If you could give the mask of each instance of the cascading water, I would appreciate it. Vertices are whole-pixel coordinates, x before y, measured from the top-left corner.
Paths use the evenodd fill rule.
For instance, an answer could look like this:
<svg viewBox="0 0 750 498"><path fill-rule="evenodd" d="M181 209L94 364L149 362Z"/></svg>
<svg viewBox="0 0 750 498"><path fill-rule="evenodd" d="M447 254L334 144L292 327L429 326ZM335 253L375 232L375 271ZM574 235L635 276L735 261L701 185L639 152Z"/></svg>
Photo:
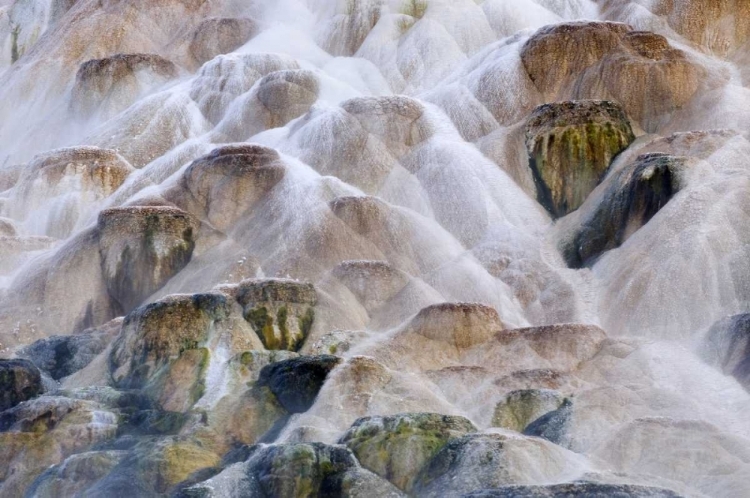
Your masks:
<svg viewBox="0 0 750 498"><path fill-rule="evenodd" d="M165 0L0 0L0 394L0 496L508 496L750 496L750 317L750 179L750 3L745 0L281 0Z"/></svg>

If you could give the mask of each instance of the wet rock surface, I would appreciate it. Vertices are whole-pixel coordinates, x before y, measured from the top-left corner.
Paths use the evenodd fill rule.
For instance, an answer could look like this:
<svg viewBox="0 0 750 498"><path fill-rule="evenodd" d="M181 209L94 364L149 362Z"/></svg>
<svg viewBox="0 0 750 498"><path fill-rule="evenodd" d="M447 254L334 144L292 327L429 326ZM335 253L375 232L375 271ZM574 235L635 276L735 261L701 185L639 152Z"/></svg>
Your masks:
<svg viewBox="0 0 750 498"><path fill-rule="evenodd" d="M560 217L578 208L603 178L613 158L627 147L635 138L626 115L616 103L604 101L575 101L543 105L536 109L529 118L526 127L526 145L529 155L529 164L535 179L538 200L554 217Z"/></svg>
<svg viewBox="0 0 750 498"><path fill-rule="evenodd" d="M248 280L238 286L236 297L242 307L245 318L251 324L266 348L274 350L279 349L294 351L299 349L309 333L315 317L314 307L317 302L317 295L313 285L287 280Z"/></svg>
<svg viewBox="0 0 750 498"><path fill-rule="evenodd" d="M588 213L577 228L562 245L562 252L569 266L575 268L590 264L605 251L619 247L635 232L649 221L681 189L680 179L688 159L660 153L653 153L636 157L635 163L621 171L612 180L593 212Z"/></svg>
<svg viewBox="0 0 750 498"><path fill-rule="evenodd" d="M750 388L750 314L740 314L724 318L713 325L708 331L701 348L703 358L711 364L715 366L725 373L736 378L746 389Z"/></svg>
<svg viewBox="0 0 750 498"><path fill-rule="evenodd" d="M750 299L750 184L748 11L741 1L385 0L249 2L233 0L5 1L0 2L0 405L0 496L378 497L541 496L750 496L746 307Z"/></svg>
<svg viewBox="0 0 750 498"><path fill-rule="evenodd" d="M410 490L418 473L447 442L468 433L477 431L474 425L465 418L426 413L404 414L391 417L369 417L357 420L339 442L351 449L362 465L369 470L388 480L404 491Z"/></svg>
<svg viewBox="0 0 750 498"><path fill-rule="evenodd" d="M260 372L257 384L262 387L266 386L271 390L285 409L291 413L299 413L307 411L312 405L329 372L339 364L341 360L335 356L324 355L320 356L303 356L274 363L263 368Z"/></svg>
<svg viewBox="0 0 750 498"><path fill-rule="evenodd" d="M128 208L114 208L100 213L98 223L100 253L103 276L110 294L124 312L130 311L163 285L189 262L195 246L195 239L197 228L195 221L186 213L178 209L166 207L132 207Z"/></svg>
<svg viewBox="0 0 750 498"><path fill-rule="evenodd" d="M467 498L548 498L578 497L585 498L607 497L628 498L676 498L681 496L669 490L645 486L618 484L606 484L590 482L574 482L574 483L540 486L509 486L493 489L477 491L463 495Z"/></svg>
<svg viewBox="0 0 750 498"><path fill-rule="evenodd" d="M30 360L40 369L49 375L52 379L59 380L72 374L87 366L93 359L107 348L119 331L121 320L116 320L102 327L83 331L77 335L63 336L55 336L37 341L32 344L21 349L19 355Z"/></svg>
<svg viewBox="0 0 750 498"><path fill-rule="evenodd" d="M241 46L259 31L258 23L251 18L211 18L203 21L194 29L189 45L189 51L198 64L203 64L218 55L228 53Z"/></svg>
<svg viewBox="0 0 750 498"><path fill-rule="evenodd" d="M42 381L39 371L29 360L0 360L0 391L3 395L0 399L0 412L4 411L15 406L24 401L34 398L43 392Z"/></svg>
<svg viewBox="0 0 750 498"><path fill-rule="evenodd" d="M651 32L635 30L625 23L583 21L548 26L541 29L526 42L521 52L521 58L531 80L547 101L570 99L611 99L619 102L627 113L645 129L651 131L668 115L687 104L700 88L701 80L707 76L704 70L691 62L686 53L673 47L664 36Z"/></svg>
<svg viewBox="0 0 750 498"><path fill-rule="evenodd" d="M564 398L559 392L552 390L532 390L528 389L513 391L506 395L505 399L496 406L492 422L494 426L506 428L521 432L544 415L556 410L562 405Z"/></svg>
<svg viewBox="0 0 750 498"><path fill-rule="evenodd" d="M172 62L156 54L117 54L110 57L85 61L79 68L73 90L73 109L78 116L88 116L95 112L108 116L112 116L125 109L150 89L178 77L179 68Z"/></svg>

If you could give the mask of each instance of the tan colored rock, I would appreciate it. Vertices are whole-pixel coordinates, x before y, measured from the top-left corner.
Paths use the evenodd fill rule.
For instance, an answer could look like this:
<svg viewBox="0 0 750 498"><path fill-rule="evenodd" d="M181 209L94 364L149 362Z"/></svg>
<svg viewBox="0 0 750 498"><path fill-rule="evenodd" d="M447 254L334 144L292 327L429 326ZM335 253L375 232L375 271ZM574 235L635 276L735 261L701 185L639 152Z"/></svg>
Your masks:
<svg viewBox="0 0 750 498"><path fill-rule="evenodd" d="M307 113L318 98L320 89L318 78L313 71L297 69L273 72L262 78L254 90L238 99L228 110L226 117L217 127L217 132L228 141L244 141L249 137L266 130L284 126L293 120Z"/></svg>
<svg viewBox="0 0 750 498"><path fill-rule="evenodd" d="M19 220L26 220L37 234L61 238L67 237L83 223L89 221L90 213L99 203L117 190L134 170L126 160L114 151L87 146L79 146L50 151L39 155L23 170L12 192L13 200L10 215Z"/></svg>
<svg viewBox="0 0 750 498"><path fill-rule="evenodd" d="M410 279L407 274L394 268L384 261L344 261L332 270L332 274L351 291L368 312L376 309L384 305L408 284Z"/></svg>
<svg viewBox="0 0 750 498"><path fill-rule="evenodd" d="M504 326L496 310L491 307L476 303L441 303L423 309L412 319L405 332L418 334L431 340L442 342L460 349L466 349L490 341L499 332L503 330Z"/></svg>
<svg viewBox="0 0 750 498"><path fill-rule="evenodd" d="M745 0L689 0L681 2L674 0L658 0L649 6L656 15L665 16L670 27L686 38L698 44L709 52L721 55L725 55L734 51L750 38L750 6Z"/></svg>
<svg viewBox="0 0 750 498"><path fill-rule="evenodd" d="M381 11L384 4L383 0L356 0L346 5L346 10L338 13L330 19L319 37L319 42L326 51L336 56L353 56L361 46L365 39L381 18Z"/></svg>
<svg viewBox="0 0 750 498"><path fill-rule="evenodd" d="M177 77L179 73L178 67L170 61L156 54L127 54L122 53L102 59L93 59L81 64L77 74L72 96L71 109L77 115L84 118L89 118L95 113L105 119L113 116L122 111L151 90Z"/></svg>
<svg viewBox="0 0 750 498"><path fill-rule="evenodd" d="M219 55L229 53L240 47L259 32L260 28L258 22L250 18L210 18L201 22L194 30L190 38L189 51L197 64L201 65Z"/></svg>
<svg viewBox="0 0 750 498"><path fill-rule="evenodd" d="M209 154L194 161L183 174L177 186L164 194L164 198L212 225L217 230L227 232L234 228L238 220L243 216L278 183L283 179L286 169L277 151L258 145L233 145L219 147Z"/></svg>
<svg viewBox="0 0 750 498"><path fill-rule="evenodd" d="M560 370L574 370L583 362L591 359L601 350L607 338L606 333L596 325L568 324L554 325L501 331L495 336L499 347L493 352L491 348L487 348L487 357L484 361L491 361L490 357L499 354L528 359L532 361L544 361ZM484 354L480 351L476 351L479 355Z"/></svg>
<svg viewBox="0 0 750 498"><path fill-rule="evenodd" d="M704 70L690 61L684 52L672 47L664 37L653 33L634 31L630 26L620 23L586 21L553 25L541 29L527 41L520 56L531 79L547 101L574 99L608 99L618 101L628 114L647 131L655 131L668 119L671 113L687 104L698 91L706 74Z"/></svg>
<svg viewBox="0 0 750 498"><path fill-rule="evenodd" d="M621 38L633 28L625 24L609 22L588 22L584 21L551 25L540 29L530 38L522 48L521 57L525 68L535 85L548 101L563 99L575 90L571 87L583 72L596 64L607 54L619 47Z"/></svg>
<svg viewBox="0 0 750 498"><path fill-rule="evenodd" d="M0 494L11 496L22 495L37 476L53 465L61 463L64 459L72 454L85 451L95 444L114 438L117 428L117 415L98 403L53 396L43 396L4 412L0 420Z"/></svg>
<svg viewBox="0 0 750 498"><path fill-rule="evenodd" d="M278 71L287 70L297 70L301 68L296 60L291 57L274 54L233 54L218 56L203 66L191 84L190 97L197 103L199 108L208 121L215 124L220 122L232 102L238 97L252 89L256 82L265 76Z"/></svg>
<svg viewBox="0 0 750 498"><path fill-rule="evenodd" d="M108 209L100 213L97 227L99 234L99 248L101 255L101 270L111 296L120 306L123 312L128 312L161 287L189 262L194 248L198 225L190 215L178 209L158 206L150 207L132 207Z"/></svg>

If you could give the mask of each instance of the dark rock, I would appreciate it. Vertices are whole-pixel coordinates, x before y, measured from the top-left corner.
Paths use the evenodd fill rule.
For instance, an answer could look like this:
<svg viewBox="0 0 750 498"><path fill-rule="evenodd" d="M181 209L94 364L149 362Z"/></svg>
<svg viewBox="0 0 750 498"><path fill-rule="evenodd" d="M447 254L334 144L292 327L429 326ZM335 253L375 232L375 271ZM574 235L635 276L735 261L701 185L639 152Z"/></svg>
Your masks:
<svg viewBox="0 0 750 498"><path fill-rule="evenodd" d="M645 486L626 484L607 484L583 481L578 481L572 483L532 486L506 486L494 489L479 490L463 495L463 498L679 498L681 496L668 489Z"/></svg>
<svg viewBox="0 0 750 498"><path fill-rule="evenodd" d="M0 360L0 413L14 407L24 401L34 398L42 393L42 381L40 372L34 364L27 360L23 359L15 359L11 360Z"/></svg>
<svg viewBox="0 0 750 498"><path fill-rule="evenodd" d="M569 399L565 399L562 404L561 407L542 416L528 425L524 430L523 434L531 436L541 437L559 445L568 446L568 432L572 414L572 403Z"/></svg>
<svg viewBox="0 0 750 498"><path fill-rule="evenodd" d="M358 419L340 440L356 455L363 467L388 480L402 490L409 492L414 480L420 471L448 441L476 431L476 427L468 420L462 417L427 413L413 413L384 417L366 417Z"/></svg>
<svg viewBox="0 0 750 498"><path fill-rule="evenodd" d="M620 246L636 231L647 223L680 189L678 177L679 172L685 165L687 158L677 157L659 153L640 155L633 164L619 172L609 185L598 205L561 245L561 250L569 267L576 268L592 264L602 253Z"/></svg>
<svg viewBox="0 0 750 498"><path fill-rule="evenodd" d="M269 387L284 408L291 413L301 413L307 411L313 404L330 371L342 361L339 357L328 355L319 356L303 356L274 363L263 368L260 374L257 385Z"/></svg>
<svg viewBox="0 0 750 498"><path fill-rule="evenodd" d="M93 359L107 347L119 331L121 321L117 320L98 328L87 330L79 334L67 336L55 336L37 341L32 344L21 349L18 355L31 361L53 379L58 380L72 374L88 365Z"/></svg>
<svg viewBox="0 0 750 498"><path fill-rule="evenodd" d="M221 473L205 482L184 489L179 496L190 497L260 496L270 498L330 496L369 496L367 495L348 495L341 492L346 481L344 474L349 471L361 469L352 453L345 446L335 446L318 443L298 443L300 444L258 445L248 448L249 458L246 462L230 466Z"/></svg>
<svg viewBox="0 0 750 498"><path fill-rule="evenodd" d="M331 490L331 496L339 496L343 498L368 498L372 497L385 498L406 498L406 495L388 481L365 469L361 468L352 468L344 472L336 475L328 479L327 489Z"/></svg>
<svg viewBox="0 0 750 498"><path fill-rule="evenodd" d="M258 451L249 461L248 470L250 475L257 476L259 487L265 496L273 497L302 496L315 496L331 490L333 484L327 481L332 477L357 466L357 461L351 452L343 446L331 446L319 443L295 444L271 446Z"/></svg>
<svg viewBox="0 0 750 498"><path fill-rule="evenodd" d="M709 329L700 352L705 361L718 368L723 372L736 378L746 389L750 391L750 314L739 314L722 319L717 322Z"/></svg>
<svg viewBox="0 0 750 498"><path fill-rule="evenodd" d="M526 145L537 190L537 199L553 216L560 217L578 208L602 179L614 157L636 140L627 117L618 104L606 101L572 101L547 104L538 107L529 117L526 127Z"/></svg>

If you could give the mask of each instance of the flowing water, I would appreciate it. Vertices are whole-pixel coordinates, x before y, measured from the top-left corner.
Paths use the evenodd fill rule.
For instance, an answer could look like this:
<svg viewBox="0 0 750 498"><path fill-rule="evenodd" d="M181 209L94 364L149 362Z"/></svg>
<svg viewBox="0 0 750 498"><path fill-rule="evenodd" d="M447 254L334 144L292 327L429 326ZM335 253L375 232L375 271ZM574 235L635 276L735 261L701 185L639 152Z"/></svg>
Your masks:
<svg viewBox="0 0 750 498"><path fill-rule="evenodd" d="M161 438L186 450L177 469L140 477L148 485L135 494L167 494L201 468L225 468L220 459L239 444L321 442L334 445L359 417L429 412L466 417L484 434L502 434L507 448L495 466L464 462L455 484L400 488L418 496L458 496L478 489L588 481L661 487L685 496L750 497L750 382L741 374L747 338L705 338L714 322L750 310L750 8L746 1L556 0L166 0L6 0L0 10L0 345L3 357L29 357L22 348L51 336L105 334L86 362L60 376L42 372L46 404L90 403L86 389L142 389L162 410L183 414L189 422ZM12 472L0 473L0 496L102 494L124 462L169 462L161 451L121 444L123 409L97 399L80 409L89 422L38 429L33 442L28 428L6 427L0 457ZM550 101L608 99L623 105L636 139L614 159L581 208L555 218L543 205L527 152L527 121L535 108ZM647 221L626 230L627 237L579 265L568 265L562 247L614 194L619 176L649 152L678 157L685 165L673 171L675 192ZM114 358L133 356L133 367L153 361L162 338L129 339L142 305L164 301L165 296L205 293L234 297L229 311L210 311L205 334L165 359L158 381L121 382ZM303 355L334 354L342 358L309 408L252 432L259 409L247 395L262 365L296 356L295 352L267 353L266 349L291 349ZM315 286L314 319L301 346L269 347L235 285L250 280ZM555 390L570 403L562 439L545 440L498 422L496 407L519 389ZM671 46L635 55L615 46L597 20L627 23L626 31L659 33ZM115 458L94 477L63 477L81 454ZM554 37L546 26L572 22L590 34ZM170 338L189 325L187 319L158 329ZM282 298L284 319L307 301ZM236 467L228 467L211 482L230 482ZM575 243L582 247L604 229L596 228ZM217 496L232 495L231 486L212 484ZM197 368L185 350L207 355ZM543 50L530 51L531 42L547 36ZM187 400L197 374L201 390ZM88 442L71 444L85 429Z"/></svg>

